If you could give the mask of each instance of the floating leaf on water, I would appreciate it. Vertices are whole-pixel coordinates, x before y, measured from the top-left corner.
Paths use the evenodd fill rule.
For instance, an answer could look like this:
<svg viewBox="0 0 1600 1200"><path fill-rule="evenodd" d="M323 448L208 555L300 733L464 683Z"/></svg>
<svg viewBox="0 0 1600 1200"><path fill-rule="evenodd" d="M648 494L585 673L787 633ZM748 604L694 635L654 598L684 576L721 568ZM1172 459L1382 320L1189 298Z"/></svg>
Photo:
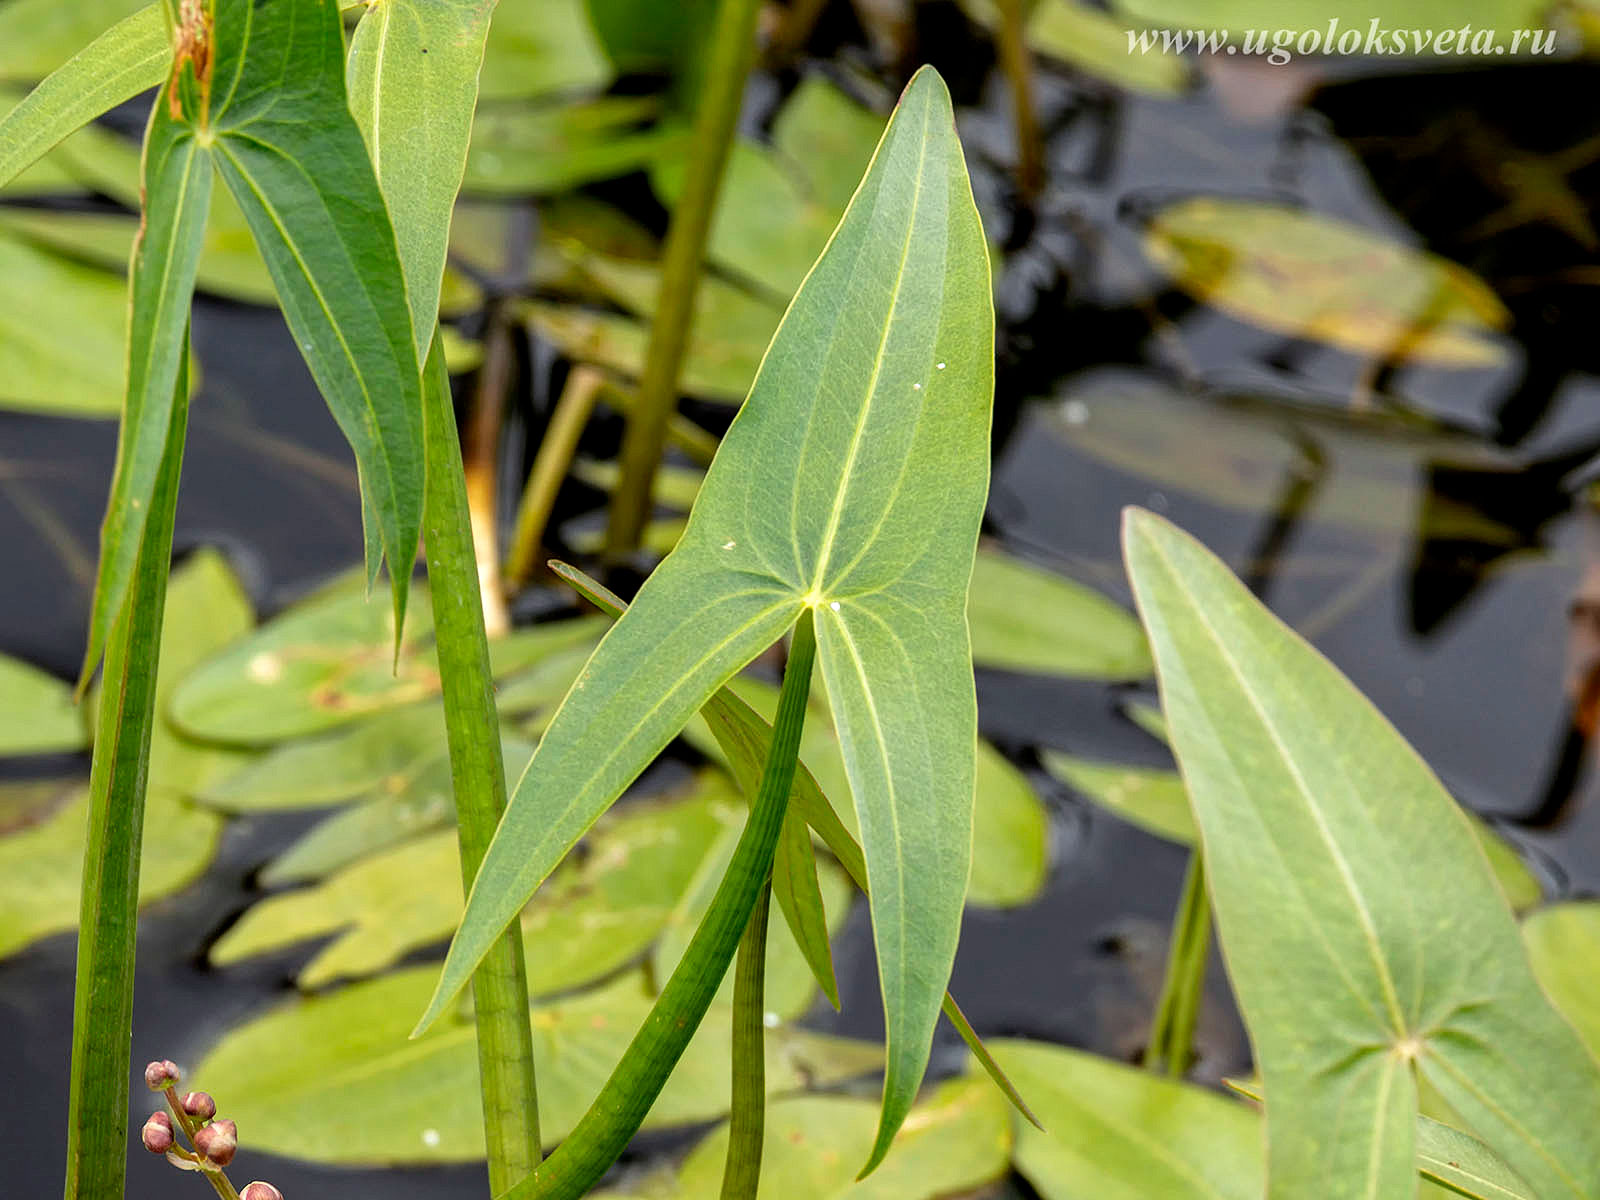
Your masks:
<svg viewBox="0 0 1600 1200"><path fill-rule="evenodd" d="M1310 406L1265 396L1184 394L1145 374L1106 368L1086 374L1072 384L1048 414L1052 432L1076 450L1142 479L1248 514L1276 513L1289 486L1313 477L1316 483L1301 515L1307 525L1331 525L1396 539L1413 536L1519 546L1525 540L1518 532L1464 504L1429 495L1423 505L1425 466L1440 461L1480 466L1509 465L1509 457L1467 437L1429 428L1415 419Z"/></svg>
<svg viewBox="0 0 1600 1200"><path fill-rule="evenodd" d="M0 820L8 831L0 839L0 909L7 917L0 925L0 956L7 955L41 937L76 927L84 842L88 821L86 784L78 780L0 785ZM214 815L187 802L185 797L208 782L212 773L237 766L234 755L187 743L158 719L152 732L140 881L141 904L173 894L199 877L214 854L222 822ZM217 647L249 629L254 618L248 601L220 555L200 550L174 572L168 590L156 700L158 713L184 670Z"/></svg>
<svg viewBox="0 0 1600 1200"><path fill-rule="evenodd" d="M726 778L711 771L671 800L643 802L615 811L595 827L582 853L561 867L524 910L522 924L531 993L544 994L575 988L623 967L643 953L661 933L726 832L737 834L743 809ZM447 819L441 830L365 855L316 886L270 896L256 903L211 949L210 959L219 966L332 933L340 935L319 951L298 974L299 985L310 990L340 978L371 974L394 963L407 952L445 939L461 917L462 894L456 832ZM808 989L792 1008L803 1008L812 996ZM448 766L441 761L441 783L448 786Z"/></svg>
<svg viewBox="0 0 1600 1200"><path fill-rule="evenodd" d="M231 744L259 744L324 732L436 696L439 686L426 593L407 623L397 670L393 658L393 620L382 603L367 600L364 580L350 574L312 595L186 677L174 698L173 720L193 737ZM548 656L595 643L608 623L604 617L582 617L518 629L490 644L490 668L496 679L529 669ZM308 799L290 806L324 803L354 795L354 788L337 796ZM382 751L382 734L369 737L375 753ZM243 803L221 795L215 798L222 805Z"/></svg>
<svg viewBox="0 0 1600 1200"><path fill-rule="evenodd" d="M1023 672L1118 680L1145 678L1151 671L1149 649L1136 617L1090 588L992 549L982 548L976 558L967 606L975 664Z"/></svg>
<svg viewBox="0 0 1600 1200"><path fill-rule="evenodd" d="M481 1161L484 1155L475 1034L471 1020L447 1020L414 1041L409 1032L433 987L438 969L424 966L278 1006L224 1036L193 1071L216 1094L228 1096L229 1115L249 1132L251 1148L310 1161L344 1165ZM563 1138L588 1106L650 1009L651 998L638 974L628 974L598 990L535 1006L532 1013L542 1130L547 1143ZM730 1011L714 1005L645 1122L647 1130L713 1119L728 1111ZM782 1028L767 1031L767 1087L771 1094L834 1083L880 1069L881 1046Z"/></svg>
<svg viewBox="0 0 1600 1200"><path fill-rule="evenodd" d="M877 1115L876 1105L866 1099L840 1096L800 1096L769 1103L765 1115L760 1200L928 1200L971 1192L1006 1172L1012 1139L1004 1097L987 1078L959 1078L941 1084L912 1109L883 1164L867 1179L855 1182L856 1168L871 1150ZM727 1152L728 1134L726 1124L709 1134L687 1157L675 1181L659 1189L660 1200L692 1200L717 1194ZM613 1200L637 1193L616 1193Z"/></svg>
<svg viewBox="0 0 1600 1200"><path fill-rule="evenodd" d="M573 262L578 275L595 286L607 298L633 311L637 317L541 301L530 301L523 307L534 329L570 356L636 378L642 371L659 281L658 266L585 254ZM783 311L772 303L719 279L707 278L700 283L679 386L685 393L728 403L741 403L748 390Z"/></svg>
<svg viewBox="0 0 1600 1200"><path fill-rule="evenodd" d="M443 710L438 704L421 704L390 711L319 737L294 740L274 748L239 771L217 781L198 798L215 808L231 812L269 811L321 807L356 799L411 794L424 771L447 758Z"/></svg>
<svg viewBox="0 0 1600 1200"><path fill-rule="evenodd" d="M741 138L732 147L707 247L708 258L719 266L767 288L774 296L784 299L792 295L828 241L874 151L885 124L882 118L858 105L820 75L807 75L774 121L770 148ZM661 158L651 180L665 203L672 204L682 190L686 159L679 156Z"/></svg>
<svg viewBox="0 0 1600 1200"><path fill-rule="evenodd" d="M172 721L189 736L217 742L259 744L319 732L434 695L439 685L430 645L421 645L432 627L426 593L421 591L406 623L398 669L394 661L394 621L392 607L377 596L369 602L360 572L347 575L310 596L193 671L177 687L170 712Z"/></svg>
<svg viewBox="0 0 1600 1200"><path fill-rule="evenodd" d="M1442 366L1497 366L1505 353L1486 337L1509 326L1509 314L1490 287L1462 266L1334 218L1261 203L1200 197L1163 209L1152 218L1144 240L1148 254L1190 295L1239 319L1293 337L1324 342L1350 352L1391 361L1420 361Z"/></svg>
<svg viewBox="0 0 1600 1200"><path fill-rule="evenodd" d="M83 748L88 741L83 716L73 701L71 685L17 659L0 656L0 756L65 752Z"/></svg>
<svg viewBox="0 0 1600 1200"><path fill-rule="evenodd" d="M1045 1132L1015 1120L1015 1165L1045 1200L1146 1200L1258 1200L1264 1193L1260 1117L1253 1109L1206 1090L1066 1047L1016 1040L989 1040L988 1048L1037 1113Z"/></svg>
<svg viewBox="0 0 1600 1200"><path fill-rule="evenodd" d="M1600 975L1600 902L1578 901L1553 905L1535 912L1523 920L1523 935L1536 976L1551 1000L1582 1037L1591 1053L1600 1058L1600 999L1594 983Z"/></svg>

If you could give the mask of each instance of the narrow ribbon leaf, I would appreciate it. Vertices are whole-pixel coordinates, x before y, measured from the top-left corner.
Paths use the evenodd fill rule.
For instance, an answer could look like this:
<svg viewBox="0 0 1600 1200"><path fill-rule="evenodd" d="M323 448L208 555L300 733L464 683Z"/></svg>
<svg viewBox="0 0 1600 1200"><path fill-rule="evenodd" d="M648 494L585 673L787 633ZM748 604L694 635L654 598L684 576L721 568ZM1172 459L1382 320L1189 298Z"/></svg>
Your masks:
<svg viewBox="0 0 1600 1200"><path fill-rule="evenodd" d="M420 532L424 482L420 361L394 232L359 129L346 106L343 35L338 4L330 0L215 0L212 83L202 99L212 106L201 117L217 168L244 215L272 277L287 322L330 409L355 451L367 511L375 520L390 572L398 636Z"/></svg>
<svg viewBox="0 0 1600 1200"><path fill-rule="evenodd" d="M368 144L375 173L382 183L403 264L419 356L424 359L437 315L454 202L463 177L478 91L479 72L495 0L385 0L364 14L351 41L347 71L350 109Z"/></svg>
<svg viewBox="0 0 1600 1200"><path fill-rule="evenodd" d="M1263 1077L1267 1099L1268 1197L1368 1198L1412 1195L1417 1152L1418 1074L1542 1198L1600 1196L1600 1068L1544 995L1530 970L1517 925L1469 822L1425 764L1376 709L1326 659L1269 613L1210 551L1157 516L1129 509L1123 545L1138 607L1150 633L1172 742L1199 826L1220 939Z"/></svg>
<svg viewBox="0 0 1600 1200"><path fill-rule="evenodd" d="M130 309L126 388L116 465L102 531L98 578L92 605L88 644L78 686L80 695L97 665L111 627L126 600L173 420L176 381L186 374L188 351L187 328L213 177L205 154L199 149L192 129L171 115L165 87L153 108L145 141L142 179L146 202L142 228L135 242L130 272Z"/></svg>
<svg viewBox="0 0 1600 1200"><path fill-rule="evenodd" d="M159 8L153 4L117 22L37 85L0 123L0 188L77 129L142 91L160 84L171 59L171 44Z"/></svg>

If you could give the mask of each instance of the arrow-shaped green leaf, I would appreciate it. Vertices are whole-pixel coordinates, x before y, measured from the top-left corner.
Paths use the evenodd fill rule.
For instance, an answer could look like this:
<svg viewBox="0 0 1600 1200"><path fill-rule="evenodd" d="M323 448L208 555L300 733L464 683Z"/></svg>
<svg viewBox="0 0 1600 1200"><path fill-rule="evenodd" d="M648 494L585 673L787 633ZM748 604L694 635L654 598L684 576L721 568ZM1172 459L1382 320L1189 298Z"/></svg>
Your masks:
<svg viewBox="0 0 1600 1200"><path fill-rule="evenodd" d="M343 31L335 0L215 0L211 80L189 113L203 132L219 172L245 217L273 279L285 318L331 411L354 449L366 498L389 567L398 629L420 532L424 480L420 367L394 231L359 129L346 106Z"/></svg>
<svg viewBox="0 0 1600 1200"><path fill-rule="evenodd" d="M1417 1148L1418 1076L1430 1083L1473 1132L1546 1199L1600 1196L1600 1069L1536 983L1514 920L1470 825L1433 774L1371 703L1310 646L1270 615L1211 553L1159 517L1130 509L1124 528L1124 548L1138 606L1150 633L1172 740L1199 827L1222 945L1268 1095L1269 1197L1381 1198L1412 1195Z"/></svg>
<svg viewBox="0 0 1600 1200"><path fill-rule="evenodd" d="M575 841L719 687L810 607L863 835L887 1019L889 1062L875 1163L904 1117L921 1079L955 948L969 865L976 721L964 603L987 484L993 326L986 251L945 89L935 72L924 70L910 84L845 217L784 319L745 405L724 439L682 539L606 637L546 732L486 858L424 1024L438 1016L493 941Z"/></svg>

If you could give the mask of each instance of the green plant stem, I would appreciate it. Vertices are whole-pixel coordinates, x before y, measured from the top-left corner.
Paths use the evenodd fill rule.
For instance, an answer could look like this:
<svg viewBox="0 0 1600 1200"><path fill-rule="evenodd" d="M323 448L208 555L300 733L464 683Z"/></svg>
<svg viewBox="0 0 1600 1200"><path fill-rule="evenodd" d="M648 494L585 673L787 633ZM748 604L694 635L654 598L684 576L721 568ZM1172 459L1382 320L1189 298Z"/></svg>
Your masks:
<svg viewBox="0 0 1600 1200"><path fill-rule="evenodd" d="M424 527L464 885L468 892L506 805L506 789L476 561L458 438L441 339L436 329L424 374L427 487ZM473 993L491 1194L498 1194L536 1168L540 1154L539 1124L526 974L519 926L515 924L495 944L473 977Z"/></svg>
<svg viewBox="0 0 1600 1200"><path fill-rule="evenodd" d="M682 957L635 1037L600 1093L569 1136L531 1177L510 1191L501 1200L578 1200L605 1173L637 1131L720 987L758 899L766 887L797 763L815 654L815 638L811 609L804 609L795 627L772 739L757 798L716 894Z"/></svg>
<svg viewBox="0 0 1600 1200"><path fill-rule="evenodd" d="M557 495L570 466L581 436L605 382L605 375L591 367L578 366L570 373L540 443L520 504L504 572L507 588L515 590L531 577Z"/></svg>
<svg viewBox="0 0 1600 1200"><path fill-rule="evenodd" d="M96 726L80 904L67 1136L66 1200L113 1200L123 1195L126 1162L133 992L143 817L163 615L188 407L188 337L185 331L169 426L128 595L107 639Z"/></svg>
<svg viewBox="0 0 1600 1200"><path fill-rule="evenodd" d="M1031 59L1024 36L1027 6L1023 0L996 0L1000 18L997 40L998 57L1012 93L1015 136L1017 144L1017 181L1022 197L1031 201L1039 192L1043 178L1041 140L1033 106L1031 84Z"/></svg>
<svg viewBox="0 0 1600 1200"><path fill-rule="evenodd" d="M764 1061L764 981L771 884L762 888L738 948L735 973L732 1039L732 1082L729 1138L720 1200L755 1200L759 1183L764 1137L765 1086Z"/></svg>
<svg viewBox="0 0 1600 1200"><path fill-rule="evenodd" d="M1191 1061L1194 1035L1203 993L1210 942L1211 915L1202 853L1197 849L1191 853L1170 941L1167 967L1144 1058L1145 1067L1152 1070L1160 1068L1173 1077L1183 1077Z"/></svg>
<svg viewBox="0 0 1600 1200"><path fill-rule="evenodd" d="M653 479L662 454L669 417L675 412L678 377L693 315L701 264L746 83L755 55L755 32L761 0L720 0L706 57L683 192L675 206L664 249L658 305L635 403L626 428L620 457L621 477L611 505L606 551L613 556L629 554L637 545L649 514Z"/></svg>

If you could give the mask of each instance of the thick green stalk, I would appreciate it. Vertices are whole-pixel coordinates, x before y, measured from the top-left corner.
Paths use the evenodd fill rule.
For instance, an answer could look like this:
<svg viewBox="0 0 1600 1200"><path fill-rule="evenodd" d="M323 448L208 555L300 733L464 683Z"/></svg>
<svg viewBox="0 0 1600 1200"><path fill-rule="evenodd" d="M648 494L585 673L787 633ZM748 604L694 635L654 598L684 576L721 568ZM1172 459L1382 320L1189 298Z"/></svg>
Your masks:
<svg viewBox="0 0 1600 1200"><path fill-rule="evenodd" d="M1014 130L1017 146L1017 179L1019 190L1025 200L1031 201L1037 196L1043 181L1042 146L1032 98L1031 58L1026 42L1025 31L1026 19L1031 6L1023 0L996 0L1001 18L996 40L1001 66L1012 91Z"/></svg>
<svg viewBox="0 0 1600 1200"><path fill-rule="evenodd" d="M765 1102L764 1045L764 979L771 886L763 887L739 946L736 963L732 1036L732 1082L729 1138L720 1200L754 1200L758 1192L763 1147Z"/></svg>
<svg viewBox="0 0 1600 1200"><path fill-rule="evenodd" d="M126 1159L134 969L142 828L162 622L187 415L188 379L188 338L185 332L168 430L128 595L108 636L97 718L80 907L67 1139L66 1200L115 1200L123 1195Z"/></svg>
<svg viewBox="0 0 1600 1200"><path fill-rule="evenodd" d="M747 79L755 56L755 31L761 0L720 0L707 53L683 192L675 206L664 249L658 305L635 403L628 420L620 456L621 475L611 506L606 549L613 555L627 554L636 547L648 516L654 476L662 455L669 418L675 412L678 378L692 320L702 260Z"/></svg>
<svg viewBox="0 0 1600 1200"><path fill-rule="evenodd" d="M427 458L427 487L424 527L464 885L468 892L505 807L506 789L475 555L458 439L441 339L436 329L423 380ZM514 924L497 942L472 979L491 1194L499 1194L537 1167L540 1155L538 1115L528 996L520 928Z"/></svg>
<svg viewBox="0 0 1600 1200"><path fill-rule="evenodd" d="M1205 979L1210 940L1211 915L1202 854L1198 848L1191 853L1169 943L1168 962L1144 1057L1144 1066L1150 1069L1163 1068L1169 1076L1183 1077L1192 1058L1192 1046Z"/></svg>
<svg viewBox="0 0 1600 1200"><path fill-rule="evenodd" d="M795 626L769 754L756 801L720 885L692 940L641 1027L594 1102L572 1132L533 1175L504 1196L501 1200L579 1200L616 1160L643 1121L722 983L757 901L766 888L796 768L815 653L815 637L811 610L805 609Z"/></svg>

